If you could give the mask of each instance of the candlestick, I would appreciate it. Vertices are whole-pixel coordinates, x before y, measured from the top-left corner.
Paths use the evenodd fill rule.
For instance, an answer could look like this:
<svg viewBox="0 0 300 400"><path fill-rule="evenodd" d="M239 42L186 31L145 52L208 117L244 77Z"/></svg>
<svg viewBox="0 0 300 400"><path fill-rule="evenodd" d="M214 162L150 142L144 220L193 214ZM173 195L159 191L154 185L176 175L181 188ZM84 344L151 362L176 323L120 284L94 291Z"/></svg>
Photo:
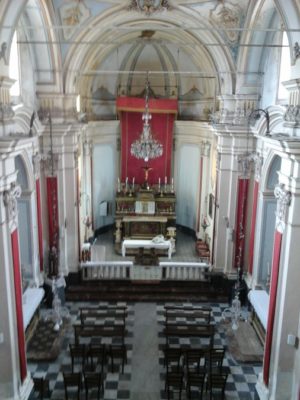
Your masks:
<svg viewBox="0 0 300 400"><path fill-rule="evenodd" d="M117 189L119 193L121 189L120 180L118 176L118 182Z"/></svg>
<svg viewBox="0 0 300 400"><path fill-rule="evenodd" d="M173 194L174 191L174 178L172 178L171 183L171 190Z"/></svg>
<svg viewBox="0 0 300 400"><path fill-rule="evenodd" d="M134 192L135 181L135 177L133 177L132 184L132 189Z"/></svg>
<svg viewBox="0 0 300 400"><path fill-rule="evenodd" d="M125 189L127 193L128 185L128 177L126 177L125 185Z"/></svg>

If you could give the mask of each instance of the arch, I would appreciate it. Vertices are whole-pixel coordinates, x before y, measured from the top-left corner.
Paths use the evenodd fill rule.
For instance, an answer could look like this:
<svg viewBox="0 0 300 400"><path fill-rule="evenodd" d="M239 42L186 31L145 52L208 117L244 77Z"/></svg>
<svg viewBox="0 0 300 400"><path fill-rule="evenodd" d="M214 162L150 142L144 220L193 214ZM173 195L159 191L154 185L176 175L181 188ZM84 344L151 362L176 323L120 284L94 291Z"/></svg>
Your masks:
<svg viewBox="0 0 300 400"><path fill-rule="evenodd" d="M204 25L204 21L200 14L190 13L190 10L176 9L172 10L172 15L164 14L161 20L148 18L144 20L137 17L136 13L122 13L120 12L123 7L115 6L93 18L90 24L74 37L74 41L85 41L109 43L105 46L94 45L78 47L75 43L70 47L66 56L64 72L66 93L74 93L79 91L78 82L76 77L79 71L89 71L95 67L95 60L97 60L97 65L108 56L107 55L123 44L130 43L137 40L142 30L142 25L144 21L154 31L158 32L157 39L165 40L174 45L184 47L185 51L197 65L198 70L202 71L204 66L208 73L218 75L218 70L227 75L223 86L219 85L220 90L228 94L232 93L232 72L234 69L234 63L231 55L228 49L217 46L213 47L208 50L203 43L207 40L208 42L219 41L221 40L217 33L212 31L190 32L184 29L179 33L174 31L160 30L162 23L164 28L181 27L173 21L182 21L187 20L192 23ZM116 28L121 28L125 27L136 28L136 31L125 33ZM113 43L111 40L111 26L115 26L114 39ZM85 88L87 79L83 79ZM198 51L194 52L196 46Z"/></svg>
<svg viewBox="0 0 300 400"><path fill-rule="evenodd" d="M33 171L32 163L28 153L26 150L22 150L22 151L16 154L16 159L18 159L18 165L22 167L22 175L27 177L23 180L26 182L26 191L28 192L32 192L35 188L35 181ZM18 178L17 176L17 180L18 182Z"/></svg>

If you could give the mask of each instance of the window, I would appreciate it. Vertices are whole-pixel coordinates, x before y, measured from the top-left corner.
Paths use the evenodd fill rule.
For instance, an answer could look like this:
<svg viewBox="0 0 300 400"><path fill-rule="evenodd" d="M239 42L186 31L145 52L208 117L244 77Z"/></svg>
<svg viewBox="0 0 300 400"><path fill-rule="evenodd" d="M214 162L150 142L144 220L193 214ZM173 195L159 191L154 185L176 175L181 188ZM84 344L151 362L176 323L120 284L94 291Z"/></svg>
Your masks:
<svg viewBox="0 0 300 400"><path fill-rule="evenodd" d="M19 69L19 57L17 41L17 32L15 31L12 42L11 47L9 63L9 77L15 80L15 82L12 86L10 90L10 95L15 97L20 96Z"/></svg>
<svg viewBox="0 0 300 400"><path fill-rule="evenodd" d="M286 32L283 33L282 42L281 60L280 67L279 83L278 88L278 99L280 100L287 99L288 97L288 92L282 83L280 83L290 79L291 66L290 63L290 51L288 39Z"/></svg>

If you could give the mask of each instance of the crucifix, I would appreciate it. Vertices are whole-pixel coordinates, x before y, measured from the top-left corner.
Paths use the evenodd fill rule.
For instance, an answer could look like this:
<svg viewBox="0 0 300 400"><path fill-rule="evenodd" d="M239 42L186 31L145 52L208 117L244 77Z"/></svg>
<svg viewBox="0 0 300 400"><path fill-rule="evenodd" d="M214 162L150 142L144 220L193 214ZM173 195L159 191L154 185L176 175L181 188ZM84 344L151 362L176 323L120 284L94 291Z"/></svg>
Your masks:
<svg viewBox="0 0 300 400"><path fill-rule="evenodd" d="M148 183L148 182L149 171L153 170L153 168L146 165L147 166L142 167L142 168L144 171L145 176L144 179L143 188L149 190L150 188L150 187Z"/></svg>

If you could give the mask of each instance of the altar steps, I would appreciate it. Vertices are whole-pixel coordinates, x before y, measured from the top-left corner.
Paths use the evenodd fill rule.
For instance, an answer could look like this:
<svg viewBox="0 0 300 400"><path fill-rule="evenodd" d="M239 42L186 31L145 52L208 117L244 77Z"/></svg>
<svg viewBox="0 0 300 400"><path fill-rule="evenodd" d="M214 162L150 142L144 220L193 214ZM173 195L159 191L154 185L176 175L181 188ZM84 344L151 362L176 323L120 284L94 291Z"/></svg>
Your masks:
<svg viewBox="0 0 300 400"><path fill-rule="evenodd" d="M86 282L75 285L70 285L66 291L66 299L69 301L122 301L135 302L146 301L144 302L160 301L164 302L169 301L182 301L205 302L228 302L229 296L229 291L227 285L214 285L209 282L167 281L98 281L96 282Z"/></svg>

